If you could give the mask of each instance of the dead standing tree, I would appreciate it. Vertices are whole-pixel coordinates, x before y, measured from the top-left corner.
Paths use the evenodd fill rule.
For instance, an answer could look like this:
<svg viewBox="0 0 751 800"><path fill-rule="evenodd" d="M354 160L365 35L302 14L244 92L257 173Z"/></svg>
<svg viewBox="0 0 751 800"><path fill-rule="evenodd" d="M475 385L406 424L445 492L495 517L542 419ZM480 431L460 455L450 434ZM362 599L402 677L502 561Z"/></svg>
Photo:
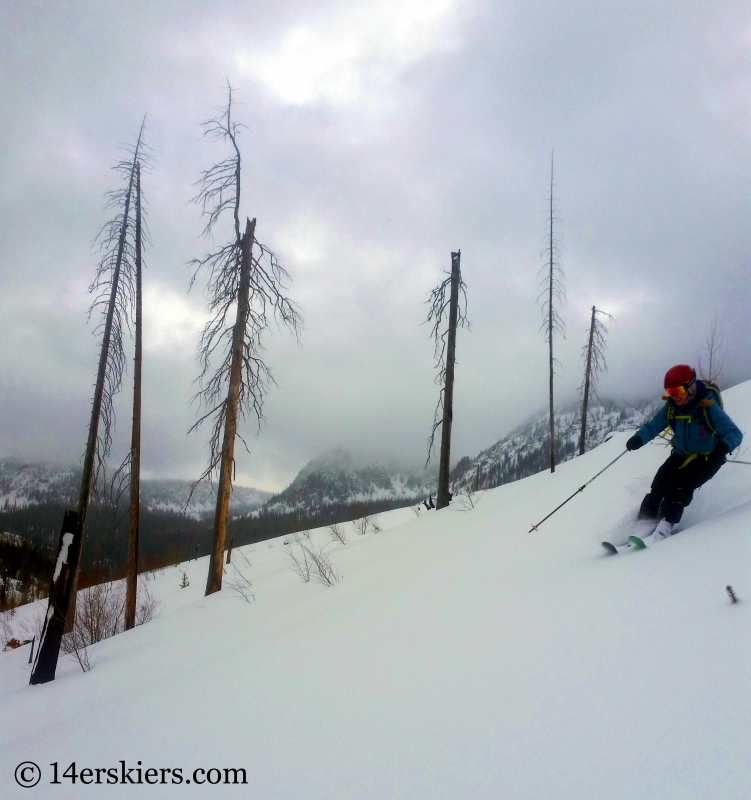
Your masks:
<svg viewBox="0 0 751 800"><path fill-rule="evenodd" d="M130 475L130 514L129 553L124 622L125 631L131 629L136 625L140 515L141 417L142 349L142 241L143 237L141 183L141 164L136 163L135 212L135 338L133 410L131 448L129 457Z"/></svg>
<svg viewBox="0 0 751 800"><path fill-rule="evenodd" d="M196 268L191 287L199 272L207 272L209 320L203 330L198 349L201 372L198 379L200 390L194 397L204 412L191 431L207 420L212 421L209 464L197 482L219 475L213 539L206 589L206 595L221 590L224 551L233 474L235 439L240 436L237 424L250 413L254 414L260 427L267 390L275 383L272 373L262 357L262 336L273 320L287 328L299 339L302 320L295 304L283 294L289 277L273 253L255 239L256 220L247 219L244 235L240 234L241 155L237 139L242 126L233 121L232 89L228 86L227 102L218 116L204 123L204 137L230 144L232 154L203 172L198 183L199 191L194 199L208 219L204 232L208 236L225 211L233 213L234 231L231 241L191 264ZM222 359L218 366L213 366L216 358ZM236 318L231 322L233 308Z"/></svg>
<svg viewBox="0 0 751 800"><path fill-rule="evenodd" d="M37 684L54 680L61 643L67 620L74 614L81 553L91 495L111 447L115 420L113 400L120 388L126 361L123 343L124 331L130 325L134 293L134 249L129 218L137 164L145 147L143 141L144 119L135 146L126 149L128 156L113 167L121 176L124 186L109 193L106 208L115 209L115 215L101 230L97 238L102 254L90 291L95 297L88 315L102 312L102 320L96 330L101 336L100 358L92 405L86 450L84 456L79 500L76 510L65 512L49 595L48 608L30 683Z"/></svg>
<svg viewBox="0 0 751 800"><path fill-rule="evenodd" d="M565 337L565 326L556 307L565 303L565 291L562 280L564 276L560 261L560 257L562 246L560 237L555 230L555 221L560 219L554 200L554 150L551 156L550 190L548 220L549 226L545 239L545 246L543 253L545 260L541 268L543 289L537 300L542 300L543 322L540 329L545 331L545 340L549 347L549 406L550 466L551 472L555 472L555 451L554 378L556 362L553 346L555 333Z"/></svg>
<svg viewBox="0 0 751 800"><path fill-rule="evenodd" d="M435 412L428 448L427 467L434 448L435 435L438 428L442 429L436 509L439 510L449 504L450 499L449 484L451 432L453 416L453 397L456 339L457 327L469 327L466 311L467 306L466 287L462 279L460 265L460 251L451 253L452 264L451 271L438 287L433 289L428 299L429 311L426 322L432 322L432 336L435 346L434 354L437 370L436 383L442 386ZM448 307L448 328L442 328ZM461 294L464 303L459 303Z"/></svg>
<svg viewBox="0 0 751 800"><path fill-rule="evenodd" d="M607 330L603 322L598 318L598 314L612 319L611 315L593 306L587 344L583 348L582 354L585 361L585 373L582 388L582 405L581 428L579 443L579 454L583 455L585 451L588 407L589 405L590 393L596 393L597 383L601 373L607 369L604 353L605 347L605 341L604 337Z"/></svg>

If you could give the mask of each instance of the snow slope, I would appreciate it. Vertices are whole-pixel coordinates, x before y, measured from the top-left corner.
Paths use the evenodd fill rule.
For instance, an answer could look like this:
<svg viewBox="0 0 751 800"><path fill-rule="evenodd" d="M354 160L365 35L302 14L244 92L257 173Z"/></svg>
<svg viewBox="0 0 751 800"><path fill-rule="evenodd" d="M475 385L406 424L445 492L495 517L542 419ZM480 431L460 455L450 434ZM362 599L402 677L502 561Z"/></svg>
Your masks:
<svg viewBox="0 0 751 800"><path fill-rule="evenodd" d="M623 450L628 433L620 433L593 451L548 472L480 494L473 509L458 497L449 509L415 515L409 508L380 515L384 531L359 537L349 528L347 544L330 551L342 578L333 588L300 581L288 566L283 538L246 547L256 600L250 605L228 591L202 598L207 566L205 558L159 574L148 583L165 604L158 620L92 647L93 670L85 675L72 661L62 660L55 683L28 687L28 647L0 655L0 789L1 797L173 798L204 794L243 798L508 798L512 800L707 800L745 800L751 796L751 466L727 465L697 496L678 535L644 551L607 557L598 542L635 510L666 450L654 443L624 457L533 534L529 528ZM74 759L79 768L134 766L181 769L244 767L248 786L49 786L52 761L62 770ZM725 392L726 409L748 436L751 431L751 381ZM43 781L34 791L15 787L15 766L26 759L43 767ZM733 585L741 601L731 605L724 587ZM183 569L191 586L178 588Z"/></svg>

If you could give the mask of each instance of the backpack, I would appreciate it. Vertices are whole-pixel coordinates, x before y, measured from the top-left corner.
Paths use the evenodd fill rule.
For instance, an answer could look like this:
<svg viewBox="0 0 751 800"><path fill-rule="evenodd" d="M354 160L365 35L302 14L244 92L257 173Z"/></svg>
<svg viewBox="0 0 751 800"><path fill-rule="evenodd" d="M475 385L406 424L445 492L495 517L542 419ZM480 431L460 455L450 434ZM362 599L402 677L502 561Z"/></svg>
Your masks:
<svg viewBox="0 0 751 800"><path fill-rule="evenodd" d="M712 423L708 413L708 408L717 401L720 408L724 408L721 392L716 383L707 380L702 382L707 392L705 397L698 402L703 414L704 423L713 436L717 436L717 431ZM684 415L676 414L676 405L670 402L667 412L667 417L671 430L675 433L675 420L680 419L687 419L692 420L695 412L689 415Z"/></svg>

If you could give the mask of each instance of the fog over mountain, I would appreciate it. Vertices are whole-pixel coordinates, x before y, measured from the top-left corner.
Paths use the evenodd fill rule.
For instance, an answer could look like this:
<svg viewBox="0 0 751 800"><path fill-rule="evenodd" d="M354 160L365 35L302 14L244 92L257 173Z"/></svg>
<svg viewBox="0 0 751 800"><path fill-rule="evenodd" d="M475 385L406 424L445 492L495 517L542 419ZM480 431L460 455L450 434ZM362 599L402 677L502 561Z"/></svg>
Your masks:
<svg viewBox="0 0 751 800"><path fill-rule="evenodd" d="M237 485L232 490L230 511L233 518L257 516L258 512L279 515L300 514L304 516L328 507L338 507L345 518L365 513L372 507L385 508L418 503L436 493L437 469L434 460L428 468L353 455L342 448L332 448L306 464L282 492L275 494ZM475 456L454 457L450 480L455 495L469 490L493 488L545 470L549 459L548 416L542 412ZM0 461L0 508L6 509L54 503L75 504L81 472L73 467L64 468L5 459ZM591 449L604 441L612 432L638 428L658 407L648 401L637 405L608 401L594 404L589 411L587 447ZM142 506L150 511L184 513L192 485L189 481L169 480L144 480L141 494ZM556 411L557 457L559 463L572 458L578 453L580 429L580 408L575 404ZM216 487L204 480L194 490L187 514L196 519L212 518L216 501Z"/></svg>

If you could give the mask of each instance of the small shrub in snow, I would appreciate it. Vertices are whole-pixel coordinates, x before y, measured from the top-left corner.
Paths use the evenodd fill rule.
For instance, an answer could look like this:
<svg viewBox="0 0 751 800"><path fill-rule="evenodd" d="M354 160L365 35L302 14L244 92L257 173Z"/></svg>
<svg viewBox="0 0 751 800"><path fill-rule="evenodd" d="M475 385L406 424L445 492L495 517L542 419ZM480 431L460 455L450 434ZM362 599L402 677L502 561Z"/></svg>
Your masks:
<svg viewBox="0 0 751 800"><path fill-rule="evenodd" d="M73 630L64 636L62 642L62 648L65 653L73 657L77 661L83 672L87 672L93 669L84 635L80 627L76 623Z"/></svg>
<svg viewBox="0 0 751 800"><path fill-rule="evenodd" d="M311 578L325 585L332 586L338 581L340 577L325 551L334 543L332 541L321 547L314 545L312 541L306 542L301 541L299 536L295 536L295 542L287 551L290 564L297 575L306 583L310 582Z"/></svg>
<svg viewBox="0 0 751 800"><path fill-rule="evenodd" d="M360 535L365 535L368 531L370 527L371 518L368 514L364 516L355 520L354 521L355 527L359 534Z"/></svg>
<svg viewBox="0 0 751 800"><path fill-rule="evenodd" d="M9 612L0 612L0 638L3 649L4 648L8 640L13 637L13 630L10 624L9 620L11 617Z"/></svg>
<svg viewBox="0 0 751 800"><path fill-rule="evenodd" d="M726 588L726 590L730 598L732 603L737 603L738 599L732 586L728 585Z"/></svg>
<svg viewBox="0 0 751 800"><path fill-rule="evenodd" d="M300 541L296 536L295 543L290 545L287 551L287 558L294 572L306 583L310 582L311 576L312 562L310 558L308 549Z"/></svg>
<svg viewBox="0 0 751 800"><path fill-rule="evenodd" d="M100 584L78 591L76 601L76 612L74 628L72 633L78 631L82 641L88 646L114 635L122 629L124 620L125 600L123 582Z"/></svg>
<svg viewBox="0 0 751 800"><path fill-rule="evenodd" d="M236 552L236 559L232 564L234 574L226 583L227 588L247 603L251 603L255 598L252 588L251 582L246 572L250 569L251 564L246 554L240 550ZM236 562L240 559L240 565Z"/></svg>
<svg viewBox="0 0 751 800"><path fill-rule="evenodd" d="M45 618L46 607L44 608L39 608L34 615L29 617L21 623L20 628L25 638L36 639L37 643L41 641Z"/></svg>
<svg viewBox="0 0 751 800"><path fill-rule="evenodd" d="M95 585L77 592L75 617L72 630L62 637L62 651L76 660L84 673L90 671L92 666L88 649L91 645L115 635L123 628L125 604L125 595L122 582Z"/></svg>
<svg viewBox="0 0 751 800"><path fill-rule="evenodd" d="M328 586L332 586L338 581L340 577L330 560L326 552L327 545L320 548L311 547L309 553L311 559L313 563L312 572L313 576L318 582Z"/></svg>
<svg viewBox="0 0 751 800"><path fill-rule="evenodd" d="M123 580L95 585L78 591L76 598L76 610L73 629L63 636L61 647L63 653L74 658L85 673L92 668L88 649L91 645L122 632L124 628L125 600L125 585ZM139 579L135 624L140 626L154 619L158 614L161 602L151 595L143 574ZM47 608L46 604L19 626L26 639L41 642Z"/></svg>
<svg viewBox="0 0 751 800"><path fill-rule="evenodd" d="M457 497L457 499L461 508L466 511L473 510L478 502L479 498L474 489L470 486L468 486L465 493Z"/></svg>
<svg viewBox="0 0 751 800"><path fill-rule="evenodd" d="M366 515L362 517L354 520L355 527L359 534L360 535L364 535L370 531L374 533L378 533L381 532L381 527L378 521L378 518L370 515Z"/></svg>
<svg viewBox="0 0 751 800"><path fill-rule="evenodd" d="M332 542L337 541L346 546L346 536L340 524L334 523L328 526L329 534L331 538Z"/></svg>
<svg viewBox="0 0 751 800"><path fill-rule="evenodd" d="M182 578L180 584L180 588L185 588L189 586L189 580L186 573L182 571Z"/></svg>
<svg viewBox="0 0 751 800"><path fill-rule="evenodd" d="M137 605L135 622L136 626L144 624L152 620L158 613L161 602L151 595L145 581L141 578L139 578L140 589L138 593Z"/></svg>

